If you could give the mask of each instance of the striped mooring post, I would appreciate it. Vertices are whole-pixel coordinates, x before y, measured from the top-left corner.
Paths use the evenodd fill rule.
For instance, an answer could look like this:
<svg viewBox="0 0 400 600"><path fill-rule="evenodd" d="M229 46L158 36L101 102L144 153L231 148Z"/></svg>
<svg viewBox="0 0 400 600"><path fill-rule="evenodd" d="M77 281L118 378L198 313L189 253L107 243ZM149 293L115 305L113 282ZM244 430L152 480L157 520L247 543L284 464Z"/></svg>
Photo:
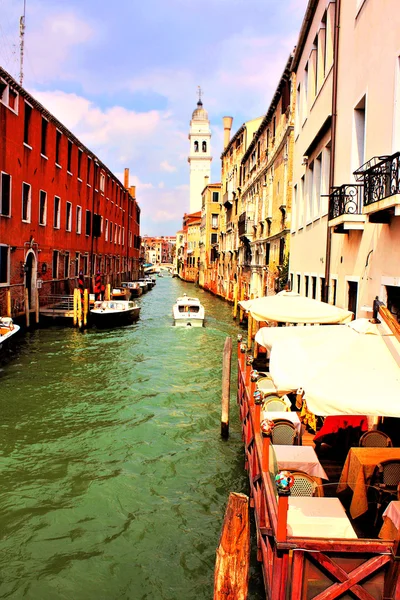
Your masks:
<svg viewBox="0 0 400 600"><path fill-rule="evenodd" d="M95 284L94 289L95 299L98 300L100 299L101 289L101 275L99 269L96 274L95 280Z"/></svg>

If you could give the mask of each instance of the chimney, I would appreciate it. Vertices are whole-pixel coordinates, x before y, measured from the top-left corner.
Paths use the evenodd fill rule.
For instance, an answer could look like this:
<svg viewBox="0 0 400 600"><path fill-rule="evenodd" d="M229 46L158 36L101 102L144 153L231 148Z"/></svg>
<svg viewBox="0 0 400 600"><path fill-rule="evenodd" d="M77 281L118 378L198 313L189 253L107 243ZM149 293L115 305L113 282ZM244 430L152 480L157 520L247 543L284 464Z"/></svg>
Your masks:
<svg viewBox="0 0 400 600"><path fill-rule="evenodd" d="M124 171L124 186L127 190L129 187L129 168L125 168Z"/></svg>
<svg viewBox="0 0 400 600"><path fill-rule="evenodd" d="M209 182L209 176L204 176L204 187L208 186Z"/></svg>
<svg viewBox="0 0 400 600"><path fill-rule="evenodd" d="M136 186L130 186L129 189L130 194L135 200L136 198Z"/></svg>
<svg viewBox="0 0 400 600"><path fill-rule="evenodd" d="M232 117L226 116L228 117L223 117L224 135L224 149L226 148L229 143L230 139L231 130L233 119Z"/></svg>

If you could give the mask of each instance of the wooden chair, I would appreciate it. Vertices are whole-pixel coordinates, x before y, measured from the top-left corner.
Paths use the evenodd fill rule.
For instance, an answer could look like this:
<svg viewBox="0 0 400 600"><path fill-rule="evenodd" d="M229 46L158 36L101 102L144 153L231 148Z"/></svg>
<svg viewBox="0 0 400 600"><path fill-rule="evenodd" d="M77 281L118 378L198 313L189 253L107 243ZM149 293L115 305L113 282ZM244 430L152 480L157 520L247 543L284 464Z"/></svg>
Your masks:
<svg viewBox="0 0 400 600"><path fill-rule="evenodd" d="M288 410L288 408L285 402L278 396L274 395L269 395L263 405L263 410L269 412L285 411L286 413Z"/></svg>
<svg viewBox="0 0 400 600"><path fill-rule="evenodd" d="M294 471L290 473L294 480L294 483L290 490L292 496L322 496L321 490L316 481L313 477L306 473L301 471Z"/></svg>
<svg viewBox="0 0 400 600"><path fill-rule="evenodd" d="M272 430L271 437L272 443L275 445L294 445L296 437L296 429L294 425L291 421L284 419L275 419L274 422L274 426Z"/></svg>
<svg viewBox="0 0 400 600"><path fill-rule="evenodd" d="M371 482L370 488L374 489L377 493L376 510L374 524L376 526L380 510L384 501L393 497L396 499L398 498L400 479L400 459L393 459L389 460L383 461L376 466L374 472Z"/></svg>
<svg viewBox="0 0 400 600"><path fill-rule="evenodd" d="M393 445L391 439L388 435L383 432L376 430L369 430L360 437L359 444L360 447L392 447Z"/></svg>

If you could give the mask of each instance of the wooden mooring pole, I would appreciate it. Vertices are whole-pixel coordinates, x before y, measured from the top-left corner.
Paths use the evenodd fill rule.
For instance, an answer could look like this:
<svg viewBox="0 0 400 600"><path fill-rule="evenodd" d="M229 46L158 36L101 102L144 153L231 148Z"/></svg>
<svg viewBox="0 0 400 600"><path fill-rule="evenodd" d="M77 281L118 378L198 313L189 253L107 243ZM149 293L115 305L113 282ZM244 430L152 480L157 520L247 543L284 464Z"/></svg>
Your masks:
<svg viewBox="0 0 400 600"><path fill-rule="evenodd" d="M221 436L226 439L229 437L229 414L230 392L231 363L232 349L232 337L227 337L225 341L223 353L222 380L222 402L221 425Z"/></svg>
<svg viewBox="0 0 400 600"><path fill-rule="evenodd" d="M11 317L12 316L11 311L11 291L9 290L7 290L6 295L6 315L7 317Z"/></svg>
<svg viewBox="0 0 400 600"><path fill-rule="evenodd" d="M25 318L26 320L26 327L29 328L30 324L30 316L29 299L29 295L28 288L25 288L24 295Z"/></svg>
<svg viewBox="0 0 400 600"><path fill-rule="evenodd" d="M214 579L214 600L224 600L228 599L241 600L247 600L250 556L250 534L249 511L249 499L246 495L237 493L230 493L229 499L226 511L219 545L217 552Z"/></svg>

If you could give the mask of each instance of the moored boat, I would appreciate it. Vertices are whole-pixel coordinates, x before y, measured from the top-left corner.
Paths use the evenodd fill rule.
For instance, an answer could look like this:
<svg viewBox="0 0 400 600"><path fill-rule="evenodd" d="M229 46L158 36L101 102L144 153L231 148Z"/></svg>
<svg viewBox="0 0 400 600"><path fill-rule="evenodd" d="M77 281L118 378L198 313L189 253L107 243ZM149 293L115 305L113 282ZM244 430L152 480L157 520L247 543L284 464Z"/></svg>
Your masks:
<svg viewBox="0 0 400 600"><path fill-rule="evenodd" d="M96 301L93 308L89 311L94 324L98 327L111 328L131 324L139 318L140 308L134 301L120 300L112 300L108 301Z"/></svg>
<svg viewBox="0 0 400 600"><path fill-rule="evenodd" d="M177 326L202 327L204 324L205 311L203 306L200 302L198 298L190 297L184 294L184 296L177 298L176 302L173 307L173 311L174 325Z"/></svg>
<svg viewBox="0 0 400 600"><path fill-rule="evenodd" d="M131 282L122 282L122 284L121 284L123 288L129 289L130 293L130 299L140 297L143 293L143 291L138 281L135 281Z"/></svg>
<svg viewBox="0 0 400 600"><path fill-rule="evenodd" d="M130 298L130 290L124 287L120 287L122 288L116 288L112 289L111 294L111 300L129 300Z"/></svg>
<svg viewBox="0 0 400 600"><path fill-rule="evenodd" d="M5 342L6 342L14 335L20 330L20 326L14 324L10 317L0 317L0 349Z"/></svg>

